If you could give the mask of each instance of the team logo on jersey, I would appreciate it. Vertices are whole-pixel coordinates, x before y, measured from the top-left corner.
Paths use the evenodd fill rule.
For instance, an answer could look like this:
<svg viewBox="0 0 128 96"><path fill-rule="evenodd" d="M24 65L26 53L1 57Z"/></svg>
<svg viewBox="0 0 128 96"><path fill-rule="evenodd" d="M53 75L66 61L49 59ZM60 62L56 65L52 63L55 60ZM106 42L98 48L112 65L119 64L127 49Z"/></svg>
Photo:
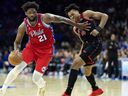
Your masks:
<svg viewBox="0 0 128 96"><path fill-rule="evenodd" d="M42 67L42 72L44 72L48 69L46 67Z"/></svg>
<svg viewBox="0 0 128 96"><path fill-rule="evenodd" d="M40 29L36 30L32 30L34 31L30 32L30 34L32 37L40 35L40 34L44 33L43 29L38 28Z"/></svg>

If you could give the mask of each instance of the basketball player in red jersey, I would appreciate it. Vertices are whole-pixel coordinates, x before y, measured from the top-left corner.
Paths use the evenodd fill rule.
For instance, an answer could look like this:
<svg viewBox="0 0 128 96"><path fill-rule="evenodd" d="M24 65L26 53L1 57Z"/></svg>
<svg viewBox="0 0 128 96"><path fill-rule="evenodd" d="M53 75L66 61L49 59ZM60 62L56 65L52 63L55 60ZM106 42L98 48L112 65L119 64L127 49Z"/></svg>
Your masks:
<svg viewBox="0 0 128 96"><path fill-rule="evenodd" d="M63 95L64 96L71 96L71 93L73 89L75 82L76 82L79 68L83 65L85 70L84 75L85 73L86 78L90 84L92 88L92 93L88 96L97 96L102 94L103 92L103 90L98 87L95 81L95 80L94 76L92 72L92 67L95 65L94 60L99 53L101 52L102 46L102 42L100 37L100 33L104 27L108 19L108 15L104 13L98 12L97 12L90 10L84 11L81 15L79 12L79 7L77 5L73 4L72 4L67 7L66 7L65 11L69 18L73 21L77 23L81 23L86 22L90 23L90 27L89 30L81 30L75 27L74 26L73 30L80 39L82 43L82 46L79 55L75 58L73 63L71 69L68 82L67 88ZM98 26L94 23L95 20L99 20L100 22Z"/></svg>
<svg viewBox="0 0 128 96"><path fill-rule="evenodd" d="M21 71L29 64L33 61L35 61L36 64L35 71L34 71L32 79L34 83L38 86L38 89L37 96L44 96L44 92L46 84L46 83L43 78L42 79L43 74L47 68L48 64L52 58L53 48L54 41L53 32L53 28L48 24L52 22L55 23L65 23L70 25L75 26L82 29L86 29L87 28L86 24L77 24L70 20L70 19L48 13L44 14L37 13L39 6L37 3L33 2L26 2L22 7L24 11L26 16L27 16L21 24L18 29L18 31L14 44L14 48L15 54L17 54L20 48L20 44L25 33L29 36L29 40L22 52L22 56L23 62L16 66L10 71L5 81L1 90L2 94L4 95L8 86L13 82Z"/></svg>

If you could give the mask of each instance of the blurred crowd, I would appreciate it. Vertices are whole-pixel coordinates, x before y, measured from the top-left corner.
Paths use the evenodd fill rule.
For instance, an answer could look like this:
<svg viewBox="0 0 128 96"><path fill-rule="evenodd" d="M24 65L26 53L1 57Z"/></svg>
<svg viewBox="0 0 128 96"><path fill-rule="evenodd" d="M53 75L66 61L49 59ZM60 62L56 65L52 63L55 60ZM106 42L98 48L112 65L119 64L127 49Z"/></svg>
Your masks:
<svg viewBox="0 0 128 96"><path fill-rule="evenodd" d="M79 50L68 49L64 47L65 48L55 49L54 51L53 58L49 64L48 68L45 73L45 75L52 76L60 76L69 75L70 69L71 66L76 55L78 55L79 51ZM108 63L107 50L102 50L101 54L97 56L96 61L95 59L96 65L93 69L93 73L99 78L109 78L108 75ZM10 46L9 50L7 49L2 52L0 52L0 73L7 73L15 66L10 65L8 61L8 56L10 52L13 48ZM123 78L121 72L122 74L121 70L122 72L122 67L121 60L127 58L127 62L128 60L128 46L126 49L122 49L121 46L118 50L118 71L119 69L118 79L119 79ZM25 74L27 74L32 73L35 67L35 63L34 62L28 66L23 72ZM79 71L79 75L82 76L83 76L83 74L82 67ZM114 78L114 74L115 76L114 72L112 73L113 77L110 78Z"/></svg>
<svg viewBox="0 0 128 96"><path fill-rule="evenodd" d="M80 5L81 12L90 9L95 11L99 11L107 13L109 15L109 19L107 24L104 29L104 30L101 34L103 41L103 49L101 53L97 58L96 61L97 65L95 70L94 69L94 73L98 76L101 77L105 74L107 74L107 53L106 55L107 49L107 43L110 38L111 34L115 34L116 36L116 41L117 41L119 45L118 54L118 61L120 62L121 57L122 58L128 58L128 13L127 0L51 0L53 1L45 0L33 0L40 4L40 8L39 12L44 13L48 12L51 13L60 15L65 16L64 9L65 7L71 3L76 3L79 7ZM8 56L11 50L13 50L13 44L17 32L17 28L22 21L25 16L23 10L22 12L21 5L24 3L29 0L1 0L0 3L0 9L2 10L0 16L0 47L0 71L7 73L14 66L11 66L8 62ZM79 40L72 31L72 27L64 24L52 24L53 27L55 31L54 32L55 40L56 40L54 48L55 49L53 58L49 65L49 67L47 71L46 70L46 75L53 75L62 74L66 75L68 74L75 55L78 54L78 50L80 49L81 43ZM26 35L25 35L22 42L22 48L24 47L28 39ZM30 69L28 67L29 71L33 72L32 71L31 67ZM34 64L30 66L34 69ZM80 75L82 75L82 70L80 70ZM100 71L96 71L97 69Z"/></svg>

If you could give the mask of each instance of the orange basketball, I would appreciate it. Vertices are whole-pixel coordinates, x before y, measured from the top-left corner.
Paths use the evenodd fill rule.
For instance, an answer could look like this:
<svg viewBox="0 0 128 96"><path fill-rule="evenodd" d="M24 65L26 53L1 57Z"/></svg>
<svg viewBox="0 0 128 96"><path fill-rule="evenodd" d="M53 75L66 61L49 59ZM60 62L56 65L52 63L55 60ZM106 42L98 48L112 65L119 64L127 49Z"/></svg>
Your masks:
<svg viewBox="0 0 128 96"><path fill-rule="evenodd" d="M16 54L15 55L14 51L10 51L12 52L9 54L8 60L11 65L15 66L21 63L22 61L21 54L23 53L19 52Z"/></svg>

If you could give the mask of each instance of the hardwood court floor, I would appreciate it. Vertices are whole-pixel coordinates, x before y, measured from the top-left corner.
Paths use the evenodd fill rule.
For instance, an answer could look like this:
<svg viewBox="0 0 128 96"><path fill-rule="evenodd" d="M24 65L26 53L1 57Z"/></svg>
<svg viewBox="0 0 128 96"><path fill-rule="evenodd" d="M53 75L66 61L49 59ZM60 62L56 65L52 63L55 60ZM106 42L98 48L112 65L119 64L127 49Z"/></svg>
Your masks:
<svg viewBox="0 0 128 96"><path fill-rule="evenodd" d="M36 86L32 81L31 78L33 76L29 75L21 75L12 83L11 87L13 88L9 88L5 96L36 96L37 87ZM128 94L123 94L122 92L124 91L126 93L128 92L123 90L127 90L128 90L128 81L124 81L106 80L96 79L99 86L105 91L103 95L100 96L128 96ZM55 77L45 76L44 78L47 82L46 93L45 91L45 96L61 96L61 95L64 91L66 87L67 83L67 77ZM76 85L75 83L75 88L74 88L72 96L88 96L88 95L91 91L91 90L90 86L85 78L78 78ZM0 85L2 85L4 80L6 76L4 75L0 75ZM123 89L122 86L123 86L127 86ZM121 83L124 82L123 84Z"/></svg>

